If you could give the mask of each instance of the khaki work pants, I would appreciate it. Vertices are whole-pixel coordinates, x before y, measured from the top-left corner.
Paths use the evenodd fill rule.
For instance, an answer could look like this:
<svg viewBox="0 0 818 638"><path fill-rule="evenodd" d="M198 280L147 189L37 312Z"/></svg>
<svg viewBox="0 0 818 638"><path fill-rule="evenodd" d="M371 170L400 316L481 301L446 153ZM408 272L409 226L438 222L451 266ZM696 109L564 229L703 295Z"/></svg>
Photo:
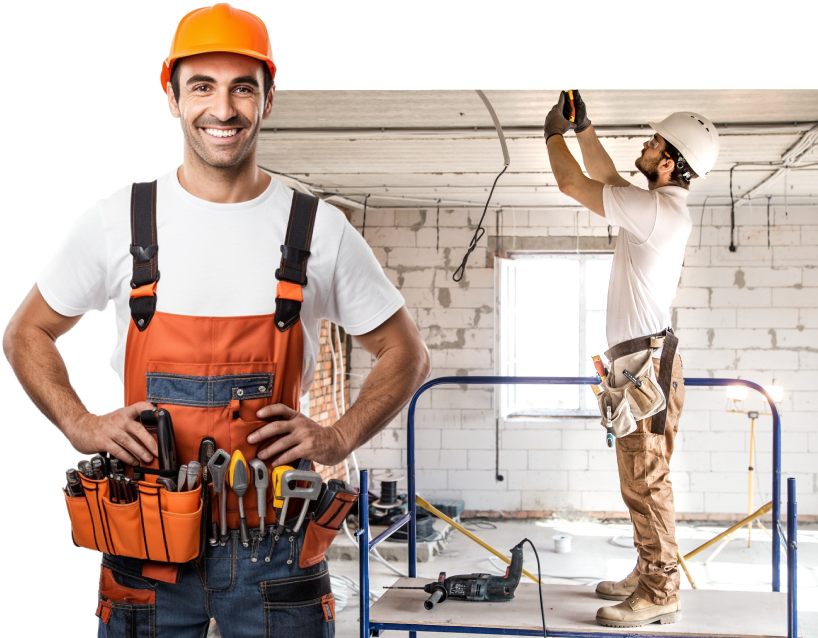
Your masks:
<svg viewBox="0 0 818 638"><path fill-rule="evenodd" d="M638 551L637 570L639 574L638 592L644 599L660 605L673 603L679 599L680 575L677 565L677 543L675 537L675 508L669 466L684 401L685 391L681 358L677 353L674 359L664 435L651 434L651 417L637 422L636 431L615 441L622 496L630 512L634 533L634 544ZM659 373L659 359L654 359L657 378Z"/></svg>

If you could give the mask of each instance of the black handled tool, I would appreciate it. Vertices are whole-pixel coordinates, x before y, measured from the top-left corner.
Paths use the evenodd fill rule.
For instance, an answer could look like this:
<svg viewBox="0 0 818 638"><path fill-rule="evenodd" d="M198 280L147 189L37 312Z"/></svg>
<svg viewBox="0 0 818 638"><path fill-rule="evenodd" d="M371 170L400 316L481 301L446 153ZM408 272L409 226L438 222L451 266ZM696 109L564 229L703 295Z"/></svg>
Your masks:
<svg viewBox="0 0 818 638"><path fill-rule="evenodd" d="M424 603L425 609L430 610L438 603L448 599L481 602L501 602L513 600L515 591L519 583L523 566L523 541L511 549L512 558L511 563L503 577L485 573L477 573L447 577L445 572L441 572L438 581L419 587L385 587L385 589L421 589L432 595Z"/></svg>
<svg viewBox="0 0 818 638"><path fill-rule="evenodd" d="M266 500L266 493L269 483L269 476L267 467L264 461L257 458L250 461L249 464L253 472L253 481L257 496L257 508L260 521L259 528L259 535L263 538L265 534Z"/></svg>
<svg viewBox="0 0 818 638"><path fill-rule="evenodd" d="M71 468L66 471L67 484L66 491L68 495L74 497L79 496L83 496L84 492L80 480L78 470Z"/></svg>
<svg viewBox="0 0 818 638"><path fill-rule="evenodd" d="M623 373L630 381L634 383L637 388L641 388L642 384L642 382L640 381L633 375L627 370L624 370Z"/></svg>
<svg viewBox="0 0 818 638"><path fill-rule="evenodd" d="M159 469L164 470L178 470L177 461L174 431L171 417L168 411L164 409L151 410L143 411L140 416L140 420L144 426L155 426L159 451Z"/></svg>
<svg viewBox="0 0 818 638"><path fill-rule="evenodd" d="M213 483L213 488L214 492L219 494L220 508L220 542L224 544L228 535L227 520L227 507L226 478L232 456L222 449L218 449L210 459L207 465L208 470ZM211 544L215 543L216 538L211 538Z"/></svg>

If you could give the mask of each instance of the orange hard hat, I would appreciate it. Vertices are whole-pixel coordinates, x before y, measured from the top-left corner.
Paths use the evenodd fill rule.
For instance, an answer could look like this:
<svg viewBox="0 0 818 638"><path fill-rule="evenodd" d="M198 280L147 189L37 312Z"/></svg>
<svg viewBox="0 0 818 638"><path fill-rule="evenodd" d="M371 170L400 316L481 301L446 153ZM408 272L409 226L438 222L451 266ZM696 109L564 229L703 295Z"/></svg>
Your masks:
<svg viewBox="0 0 818 638"><path fill-rule="evenodd" d="M249 12L234 8L226 3L219 3L212 6L198 9L189 13L180 21L171 45L170 54L163 64L161 76L162 89L166 90L175 61L181 58L198 54L212 52L231 52L249 56L264 61L267 65L274 79L276 68L273 62L271 46L267 30L262 20Z"/></svg>

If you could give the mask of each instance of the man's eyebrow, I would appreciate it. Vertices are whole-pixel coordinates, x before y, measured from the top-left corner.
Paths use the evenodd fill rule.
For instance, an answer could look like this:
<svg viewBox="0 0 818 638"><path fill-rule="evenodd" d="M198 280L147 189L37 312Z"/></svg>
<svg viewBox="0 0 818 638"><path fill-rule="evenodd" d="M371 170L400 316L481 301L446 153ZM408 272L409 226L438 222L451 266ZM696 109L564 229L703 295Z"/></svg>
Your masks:
<svg viewBox="0 0 818 638"><path fill-rule="evenodd" d="M193 76L187 80L186 84L189 85L198 82L204 82L215 83L216 81L215 79L209 76L198 74Z"/></svg>
<svg viewBox="0 0 818 638"><path fill-rule="evenodd" d="M255 77L250 75L241 76L236 78L232 81L232 84L249 84L257 88L259 87L259 84Z"/></svg>

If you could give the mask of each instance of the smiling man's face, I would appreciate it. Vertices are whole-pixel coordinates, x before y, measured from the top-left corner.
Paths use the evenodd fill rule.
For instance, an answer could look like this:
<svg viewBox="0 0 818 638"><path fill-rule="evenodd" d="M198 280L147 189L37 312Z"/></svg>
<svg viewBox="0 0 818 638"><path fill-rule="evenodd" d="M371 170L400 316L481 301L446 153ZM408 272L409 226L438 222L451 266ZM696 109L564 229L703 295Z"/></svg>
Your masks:
<svg viewBox="0 0 818 638"><path fill-rule="evenodd" d="M234 167L253 157L261 121L269 115L272 105L272 97L265 99L263 88L263 62L247 56L231 53L207 53L184 58L178 61L180 89L178 104L170 89L168 95L172 114L180 118L187 147L206 164L215 168Z"/></svg>

